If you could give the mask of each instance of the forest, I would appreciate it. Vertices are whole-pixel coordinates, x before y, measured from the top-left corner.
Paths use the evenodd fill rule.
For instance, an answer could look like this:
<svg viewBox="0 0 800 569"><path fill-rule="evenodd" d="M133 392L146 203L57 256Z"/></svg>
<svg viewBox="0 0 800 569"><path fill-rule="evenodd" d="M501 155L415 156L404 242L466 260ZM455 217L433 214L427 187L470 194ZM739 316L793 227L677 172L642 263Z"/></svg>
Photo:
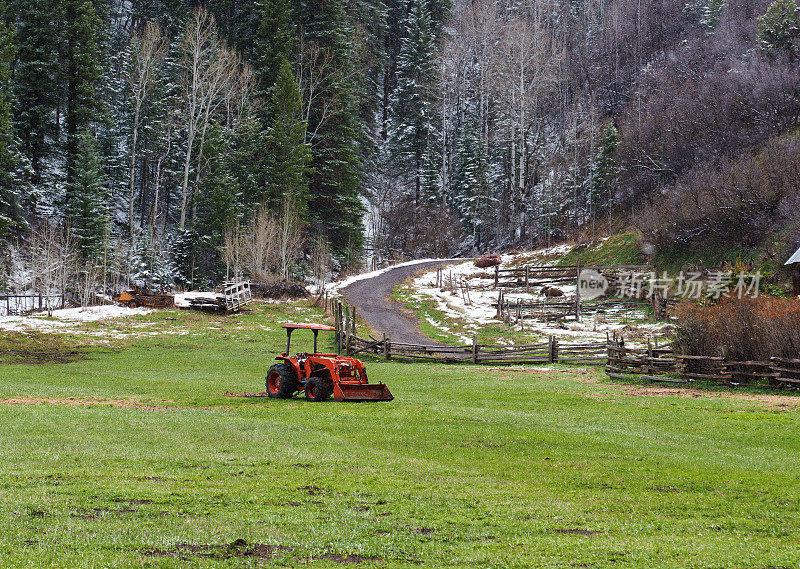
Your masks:
<svg viewBox="0 0 800 569"><path fill-rule="evenodd" d="M790 247L800 239L797 117L800 112L800 9L795 0L214 0L203 3L172 0L0 0L0 287L43 289L56 282L146 281L148 285L199 288L242 274L258 280L311 278L386 260L507 250L603 236L634 225L652 247L756 246L778 238Z"/></svg>

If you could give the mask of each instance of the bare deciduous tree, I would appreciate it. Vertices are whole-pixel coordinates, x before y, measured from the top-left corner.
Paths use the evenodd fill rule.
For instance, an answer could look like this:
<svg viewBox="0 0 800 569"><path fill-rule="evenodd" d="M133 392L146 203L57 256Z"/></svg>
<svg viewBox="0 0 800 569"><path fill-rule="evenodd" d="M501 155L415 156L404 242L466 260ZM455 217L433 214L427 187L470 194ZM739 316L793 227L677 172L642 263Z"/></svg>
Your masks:
<svg viewBox="0 0 800 569"><path fill-rule="evenodd" d="M134 210L135 198L135 170L139 129L143 106L156 81L157 75L166 54L168 43L159 26L153 22L145 22L141 30L134 34L131 41L131 58L126 80L130 87L130 97L133 107L133 120L129 178L129 224L131 240L135 234Z"/></svg>

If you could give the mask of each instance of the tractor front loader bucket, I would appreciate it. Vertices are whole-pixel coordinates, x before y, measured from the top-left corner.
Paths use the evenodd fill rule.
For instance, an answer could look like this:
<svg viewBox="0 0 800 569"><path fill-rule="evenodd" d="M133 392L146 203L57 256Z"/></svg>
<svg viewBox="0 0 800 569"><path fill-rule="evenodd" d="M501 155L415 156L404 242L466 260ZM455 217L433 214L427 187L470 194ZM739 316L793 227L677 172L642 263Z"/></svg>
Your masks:
<svg viewBox="0 0 800 569"><path fill-rule="evenodd" d="M382 383L374 384L368 384L346 383L341 382L334 384L333 397L336 402L349 401L392 401L394 398L386 385Z"/></svg>

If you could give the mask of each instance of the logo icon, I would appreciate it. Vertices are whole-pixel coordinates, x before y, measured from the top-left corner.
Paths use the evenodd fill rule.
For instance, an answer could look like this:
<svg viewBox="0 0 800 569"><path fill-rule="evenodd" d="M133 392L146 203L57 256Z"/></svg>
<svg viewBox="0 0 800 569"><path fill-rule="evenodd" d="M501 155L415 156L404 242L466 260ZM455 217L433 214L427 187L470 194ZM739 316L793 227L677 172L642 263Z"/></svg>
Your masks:
<svg viewBox="0 0 800 569"><path fill-rule="evenodd" d="M582 300L589 300L594 299L604 295L609 285L608 280L600 273L594 270L587 269L581 271L578 278L578 292Z"/></svg>

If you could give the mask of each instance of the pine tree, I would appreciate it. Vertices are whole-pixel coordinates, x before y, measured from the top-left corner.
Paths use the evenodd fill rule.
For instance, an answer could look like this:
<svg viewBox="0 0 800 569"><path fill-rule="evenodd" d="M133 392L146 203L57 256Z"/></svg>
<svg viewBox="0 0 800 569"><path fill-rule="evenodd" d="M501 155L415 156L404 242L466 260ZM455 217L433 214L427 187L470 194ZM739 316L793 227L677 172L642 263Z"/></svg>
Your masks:
<svg viewBox="0 0 800 569"><path fill-rule="evenodd" d="M311 104L308 121L309 141L312 148L312 174L309 186L309 218L322 229L332 244L333 250L344 263L351 263L363 245L363 229L362 220L364 208L360 199L360 169L357 122L351 75L352 63L348 47L346 22L342 0L329 0L324 2L304 4L300 12L301 22L308 42L312 42L322 50L334 70L326 76Z"/></svg>
<svg viewBox="0 0 800 569"><path fill-rule="evenodd" d="M616 151L619 144L619 134L613 122L609 122L601 135L600 145L592 165L590 188L592 209L595 215L605 211L610 215L614 196L619 180L620 170L615 158Z"/></svg>
<svg viewBox="0 0 800 569"><path fill-rule="evenodd" d="M4 1L0 0L0 243L6 240L16 231L23 228L24 224L19 205L19 192L24 182L23 160L17 149L19 142L14 138L11 111L11 76L11 68L16 52L13 40L13 28L6 23L8 19L7 7Z"/></svg>
<svg viewBox="0 0 800 569"><path fill-rule="evenodd" d="M310 150L305 142L307 124L301 118L302 101L299 87L295 79L289 62L284 59L272 92L272 118L267 137L267 169L269 177L269 194L271 207L276 210L283 200L290 199L299 215L304 218L307 211L309 166L311 158Z"/></svg>
<svg viewBox="0 0 800 569"><path fill-rule="evenodd" d="M30 162L33 169L32 183L40 184L45 176L45 160L53 154L52 141L57 139L58 127L55 118L55 111L58 105L59 54L61 37L62 6L60 0L14 0L10 6L17 18L16 39L17 61L14 67L14 97L15 103L14 118L16 131L22 142L22 150Z"/></svg>
<svg viewBox="0 0 800 569"><path fill-rule="evenodd" d="M67 185L71 183L76 174L76 166L81 140L91 120L95 118L97 109L95 98L95 87L100 76L98 48L98 35L97 30L99 22L91 0L66 0L65 11L67 24L66 31L66 59L67 109L65 118L67 139L66 144L66 159ZM68 202L71 198L68 191L66 198Z"/></svg>
<svg viewBox="0 0 800 569"><path fill-rule="evenodd" d="M224 231L236 216L237 205L240 201L239 190L236 178L232 172L230 162L231 151L228 132L219 125L211 125L208 130L204 144L203 152L204 162L203 168L206 173L202 181L202 190L196 194L197 210L197 216L194 222L195 231L205 236L210 236L214 243L221 241Z"/></svg>
<svg viewBox="0 0 800 569"><path fill-rule="evenodd" d="M435 42L426 0L409 0L408 14L404 24L404 34L397 63L398 86L393 99L393 117L394 125L391 135L400 171L411 177L414 189L415 199L419 199L422 182L423 159L432 132L433 102L436 71L434 62Z"/></svg>
<svg viewBox="0 0 800 569"><path fill-rule="evenodd" d="M67 191L70 197L65 209L67 224L75 238L83 259L89 260L102 249L109 224L109 201L105 191L104 170L94 136L86 129L78 139L77 152L73 166L73 174L67 185Z"/></svg>
<svg viewBox="0 0 800 569"><path fill-rule="evenodd" d="M785 51L793 55L797 53L796 41L800 33L800 7L795 0L775 0L767 9L763 15L757 18L757 38L762 48L766 50L778 50Z"/></svg>
<svg viewBox="0 0 800 569"><path fill-rule="evenodd" d="M254 40L254 71L259 82L258 94L265 98L279 76L281 65L284 60L290 60L296 49L297 31L292 19L292 7L289 0L263 0L260 13L260 19Z"/></svg>

